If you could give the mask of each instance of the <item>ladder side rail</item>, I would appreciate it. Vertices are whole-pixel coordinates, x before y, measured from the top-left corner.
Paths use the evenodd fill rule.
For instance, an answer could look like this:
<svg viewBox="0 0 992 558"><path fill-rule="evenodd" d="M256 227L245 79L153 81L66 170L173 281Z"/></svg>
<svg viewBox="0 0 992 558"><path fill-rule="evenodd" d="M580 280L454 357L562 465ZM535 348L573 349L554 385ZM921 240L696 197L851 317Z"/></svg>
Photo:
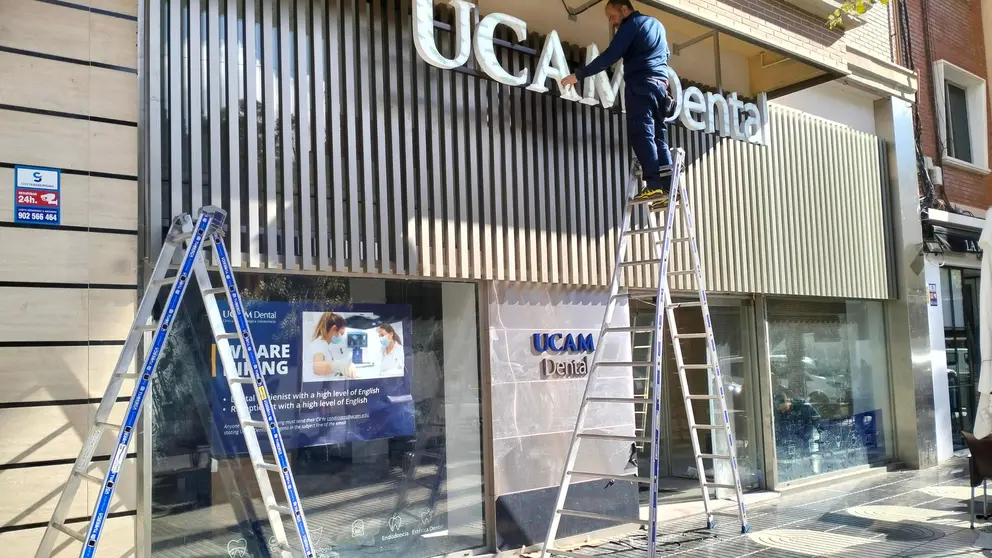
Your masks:
<svg viewBox="0 0 992 558"><path fill-rule="evenodd" d="M284 447L271 401L260 366L240 295L237 289L233 271L226 248L220 235L215 233L212 238L215 251L217 255L229 303L237 330L241 338L250 373L255 381L253 385L259 406L263 413L265 421L269 426L266 430L271 446L277 459L277 463L281 470L280 478L288 500L306 558L313 558L314 554L302 505Z"/></svg>
<svg viewBox="0 0 992 558"><path fill-rule="evenodd" d="M590 368L569 446L566 461L563 467L561 481L556 499L551 523L548 529L542 550L541 558L546 558L556 537L561 518L559 510L563 509L571 476L568 472L574 468L574 463L578 453L579 437L587 413L590 388L596 375L604 338L617 306L617 295L619 291L620 276L623 271L621 266L629 237L626 232L630 227L632 215L632 207L628 202L636 188L635 163L632 163L624 196L625 204L624 216L621 225L619 245L616 254L611 282L610 295Z"/></svg>
<svg viewBox="0 0 992 558"><path fill-rule="evenodd" d="M171 243L165 243L156 262L151 279L146 286L127 337L95 415L97 421L105 420L116 403L124 378L122 377L134 363L137 349L144 336L138 327L146 324L151 315L160 287L153 281L164 279L177 247ZM38 558L46 558L52 555L58 532L53 526L57 524L63 524L81 482L80 474L86 473L89 467L105 428L94 423L90 428L85 441L66 482L35 555ZM190 229L192 225L188 217L182 225ZM172 227L180 226L177 222Z"/></svg>
<svg viewBox="0 0 992 558"><path fill-rule="evenodd" d="M726 401L725 388L721 371L708 303L705 295L706 289L705 280L700 258L691 208L686 204L683 214L690 242L690 252L697 278L697 284L703 312L705 329L712 368L719 397L719 408L721 417L724 422L733 477L736 490L738 513L742 528L746 532L749 526L744 505L736 449ZM686 194L686 186L683 181L678 185L684 197Z"/></svg>
<svg viewBox="0 0 992 558"><path fill-rule="evenodd" d="M95 554L117 482L139 414L153 374L159 363L168 336L171 332L171 326L187 288L194 261L201 251L209 227L213 219L212 215L202 214L190 240L176 280L171 289L170 296L161 317L151 346L131 397L131 402L125 419L118 436L116 448L112 457L103 484L104 488L95 504L88 533L79 558L92 558Z"/></svg>
<svg viewBox="0 0 992 558"><path fill-rule="evenodd" d="M652 386L653 392L652 411L652 461L650 475L651 504L649 510L648 558L655 558L657 550L657 529L659 477L660 471L660 440L662 392L662 366L663 360L665 319L664 310L668 304L657 304L655 311L655 327L654 346L652 352ZM660 260L658 268L656 301L667 301L670 296L670 286L668 282L668 271L670 260L675 212L679 203L678 190L670 189L670 197L664 233L652 232L654 251ZM678 180L681 175L682 156L681 151L677 151L672 171L672 180ZM648 210L648 221L650 227L658 229L657 218L653 212Z"/></svg>
<svg viewBox="0 0 992 558"><path fill-rule="evenodd" d="M255 427L244 423L252 417L241 384L232 383L230 378L237 376L237 367L234 359L230 341L226 338L219 338L218 334L225 332L223 321L215 296L206 293L212 286L204 257L201 253L194 270L203 300L206 315L213 334L218 356L230 391L231 401L234 404L240 427L243 433L252 468L273 534L278 542L286 544L287 538L281 515L275 507L276 501L267 471L257 465L265 460L258 439L258 433ZM288 554L284 552L284 558L289 558Z"/></svg>

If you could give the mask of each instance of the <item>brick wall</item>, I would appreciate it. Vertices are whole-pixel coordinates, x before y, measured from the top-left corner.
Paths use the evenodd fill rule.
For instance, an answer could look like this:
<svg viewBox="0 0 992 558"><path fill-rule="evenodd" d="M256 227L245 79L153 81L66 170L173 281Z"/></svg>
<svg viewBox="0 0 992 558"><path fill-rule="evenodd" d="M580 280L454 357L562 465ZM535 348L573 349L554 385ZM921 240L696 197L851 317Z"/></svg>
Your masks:
<svg viewBox="0 0 992 558"><path fill-rule="evenodd" d="M841 32L828 30L824 18L809 13L784 0L658 0L658 4L663 4L676 13L682 13L689 17L703 20L711 24L733 29L744 35L770 45L783 52L810 60L839 71L844 71L846 47ZM650 9L644 11L650 14Z"/></svg>
<svg viewBox="0 0 992 558"><path fill-rule="evenodd" d="M84 439L129 327L136 300L137 260L137 0L71 0L55 3L21 0L0 0L0 317L0 454L0 543L2 556L32 557ZM17 163L61 169L61 226L26 226L13 222L14 169ZM133 459L127 459L99 550L101 557L134 555L136 475ZM84 481L70 509L71 529L82 530L100 487ZM116 433L103 436L91 473L102 478L115 442ZM54 557L79 556L80 544L60 534ZM119 420L127 404L119 403L110 421Z"/></svg>
<svg viewBox="0 0 992 558"><path fill-rule="evenodd" d="M893 57L891 37L892 37L891 14L890 7L877 4L865 13L862 17L865 23L845 33L845 43L885 61L891 61Z"/></svg>
<svg viewBox="0 0 992 558"><path fill-rule="evenodd" d="M933 90L931 86L932 62L943 59L984 79L988 75L982 23L981 3L976 1L948 0L903 0L907 4L910 32L913 42L913 59L920 76L919 87L919 107L923 131L922 148L924 155L934 158L935 164L939 164L937 123L935 114ZM952 205L960 204L984 209L992 204L992 176L986 176L942 165L945 192ZM924 34L923 2L929 3L930 36L932 52L929 62L925 48ZM992 124L987 129L992 131Z"/></svg>

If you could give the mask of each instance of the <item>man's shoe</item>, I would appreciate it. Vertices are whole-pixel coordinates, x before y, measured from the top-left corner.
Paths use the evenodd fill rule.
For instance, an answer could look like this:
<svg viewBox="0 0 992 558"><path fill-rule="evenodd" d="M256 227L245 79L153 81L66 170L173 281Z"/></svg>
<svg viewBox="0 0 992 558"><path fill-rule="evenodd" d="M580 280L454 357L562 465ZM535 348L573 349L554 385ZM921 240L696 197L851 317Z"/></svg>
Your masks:
<svg viewBox="0 0 992 558"><path fill-rule="evenodd" d="M633 201L636 202L642 202L661 199L663 197L667 198L667 194L661 188L656 188L644 187L638 194L634 196Z"/></svg>
<svg viewBox="0 0 992 558"><path fill-rule="evenodd" d="M670 199L668 193L662 192L662 197L652 203L650 207L650 211L662 211L668 208Z"/></svg>

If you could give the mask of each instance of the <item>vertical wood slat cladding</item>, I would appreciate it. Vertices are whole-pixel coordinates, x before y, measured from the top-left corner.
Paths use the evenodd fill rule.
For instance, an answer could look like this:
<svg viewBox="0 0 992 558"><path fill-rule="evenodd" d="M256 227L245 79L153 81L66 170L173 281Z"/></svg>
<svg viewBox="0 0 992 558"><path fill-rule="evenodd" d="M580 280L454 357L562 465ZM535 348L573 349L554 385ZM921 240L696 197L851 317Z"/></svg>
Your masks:
<svg viewBox="0 0 992 558"><path fill-rule="evenodd" d="M484 279L608 286L622 213L621 192L630 162L622 114L496 83L480 77L474 58L463 68L449 72L426 65L414 51L409 0L159 0L161 42L153 52L162 68L160 116L149 121L162 146L151 154L161 171L161 187L151 185L163 230L174 212L212 201L231 211L232 247L240 267L465 279ZM710 291L878 298L890 297L884 182L884 146L877 138L774 104L770 110L771 146L758 146L672 127L671 141L688 152L687 176ZM533 65L544 39L533 34L523 43L496 49L500 61L511 74ZM439 11L438 43L443 54L453 51L453 36ZM626 283L651 286L652 272L625 273ZM638 257L650 257L650 239L641 238L629 247ZM687 246L675 248L675 266L685 268L690 262ZM679 278L673 289L694 289L691 278ZM578 49L566 48L573 65L583 57ZM190 116L203 119L199 126L189 126Z"/></svg>

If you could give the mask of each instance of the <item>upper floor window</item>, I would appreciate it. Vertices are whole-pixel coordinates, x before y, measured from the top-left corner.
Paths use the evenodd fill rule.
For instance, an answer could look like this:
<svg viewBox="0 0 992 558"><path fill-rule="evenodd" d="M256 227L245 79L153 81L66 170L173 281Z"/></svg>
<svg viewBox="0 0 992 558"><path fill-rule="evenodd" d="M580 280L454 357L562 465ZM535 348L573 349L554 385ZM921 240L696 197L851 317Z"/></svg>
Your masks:
<svg viewBox="0 0 992 558"><path fill-rule="evenodd" d="M988 137L986 99L986 84L985 80L944 60L939 60L934 65L935 100L939 126L938 131L940 138L942 151L941 155L942 163L966 170L983 174L989 174Z"/></svg>

